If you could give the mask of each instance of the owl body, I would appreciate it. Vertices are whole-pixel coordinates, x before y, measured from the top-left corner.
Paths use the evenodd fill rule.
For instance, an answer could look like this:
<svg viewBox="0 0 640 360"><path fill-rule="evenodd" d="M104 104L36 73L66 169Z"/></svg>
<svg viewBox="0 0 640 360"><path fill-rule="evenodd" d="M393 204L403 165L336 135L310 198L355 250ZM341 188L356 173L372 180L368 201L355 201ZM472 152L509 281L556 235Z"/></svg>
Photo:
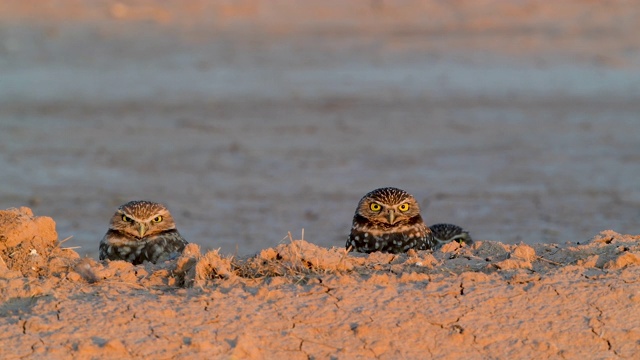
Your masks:
<svg viewBox="0 0 640 360"><path fill-rule="evenodd" d="M432 248L435 244L430 230L424 223L421 216L419 206L415 198L403 190L396 188L388 187L374 190L366 194L359 202L353 219L351 231L346 243L346 248L359 252L368 253L378 251L392 253L403 253L410 249L423 250Z"/></svg>
<svg viewBox="0 0 640 360"><path fill-rule="evenodd" d="M461 243L470 244L474 243L468 231L465 230L459 226L453 224L443 223L439 223L430 226L431 231L432 231L436 247L440 247L445 244L454 241Z"/></svg>
<svg viewBox="0 0 640 360"><path fill-rule="evenodd" d="M131 201L119 207L111 218L109 229L101 241L99 246L100 254L99 259L122 260L135 264L139 264L148 261L154 263L174 257L181 253L188 242L181 236L176 227L173 219L167 208L161 204L148 201Z"/></svg>

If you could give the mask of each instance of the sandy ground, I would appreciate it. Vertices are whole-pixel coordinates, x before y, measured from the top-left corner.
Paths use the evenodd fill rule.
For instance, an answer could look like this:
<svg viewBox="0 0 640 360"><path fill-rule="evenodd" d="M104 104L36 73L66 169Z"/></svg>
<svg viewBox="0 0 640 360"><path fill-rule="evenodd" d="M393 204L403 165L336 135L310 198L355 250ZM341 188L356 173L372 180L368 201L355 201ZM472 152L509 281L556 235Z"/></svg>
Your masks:
<svg viewBox="0 0 640 360"><path fill-rule="evenodd" d="M421 251L401 255L383 254L347 254L343 248L325 248L297 239L247 258L235 258L213 251L202 254L198 245L190 244L181 258L169 263L134 265L120 261L101 263L82 257L57 242L53 219L34 216L29 208L0 211L0 231L3 240L0 252L0 340L3 358L231 358L235 359L418 358L474 359L523 358L636 358L640 352L640 237L604 231L586 244L548 245L507 245L497 242L477 242L470 246L452 243L435 252Z"/></svg>
<svg viewBox="0 0 640 360"><path fill-rule="evenodd" d="M357 358L455 358L556 357L635 358L638 350L637 236L640 214L640 37L640 7L631 2L445 1L307 1L303 7L291 1L254 2L165 1L161 2L105 1L0 1L0 209L29 206L38 218L29 210L2 212L0 320L3 357L48 357L170 356ZM399 186L418 197L427 223L452 222L466 227L478 242L472 247L397 256L344 254L342 250L356 203L363 194L379 186ZM176 263L136 267L121 263L97 264L97 245L116 206L135 198L164 202L172 212L182 235L197 246Z"/></svg>

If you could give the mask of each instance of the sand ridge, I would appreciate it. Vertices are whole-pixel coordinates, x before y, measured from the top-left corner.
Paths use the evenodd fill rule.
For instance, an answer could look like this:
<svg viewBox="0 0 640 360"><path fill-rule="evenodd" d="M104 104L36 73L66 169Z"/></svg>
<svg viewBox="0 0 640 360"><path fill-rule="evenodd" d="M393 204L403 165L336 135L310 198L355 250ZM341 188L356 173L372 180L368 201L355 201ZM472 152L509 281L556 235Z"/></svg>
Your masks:
<svg viewBox="0 0 640 360"><path fill-rule="evenodd" d="M122 261L99 262L91 258L82 258L52 237L52 218L34 216L29 208L1 210L0 295L0 340L3 358L45 357L108 358L118 357L197 358L337 358L532 358L631 358L640 353L640 317L637 310L640 303L640 237L604 231L585 244L508 245L492 241L478 242L470 246L452 243L437 251L411 251L406 254L352 254L341 248L323 248L304 240L291 240L274 248L268 248L251 257L239 258L213 251L202 254L198 244L190 244L178 260L155 265L148 263L136 266ZM29 255L32 248L47 256Z"/></svg>

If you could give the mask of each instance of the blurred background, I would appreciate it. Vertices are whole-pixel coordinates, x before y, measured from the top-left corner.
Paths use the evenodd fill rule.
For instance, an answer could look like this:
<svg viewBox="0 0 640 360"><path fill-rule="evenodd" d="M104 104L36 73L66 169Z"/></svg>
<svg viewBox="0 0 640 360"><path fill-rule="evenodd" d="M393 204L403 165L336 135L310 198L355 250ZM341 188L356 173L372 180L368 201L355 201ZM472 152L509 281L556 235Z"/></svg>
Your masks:
<svg viewBox="0 0 640 360"><path fill-rule="evenodd" d="M60 239L73 236L64 246L79 246L79 254L97 257L98 244L116 207L132 199L147 199L165 203L172 212L182 235L205 248L246 255L280 244L288 234L322 245L343 247L358 200L371 189L384 186L397 186L418 197L427 223L452 222L467 228L475 239L519 243L586 241L603 229L636 234L640 232L640 3L625 1L571 1L565 2L474 0L370 1L254 1L32 1L0 1L0 207L30 206L36 214L55 218Z"/></svg>

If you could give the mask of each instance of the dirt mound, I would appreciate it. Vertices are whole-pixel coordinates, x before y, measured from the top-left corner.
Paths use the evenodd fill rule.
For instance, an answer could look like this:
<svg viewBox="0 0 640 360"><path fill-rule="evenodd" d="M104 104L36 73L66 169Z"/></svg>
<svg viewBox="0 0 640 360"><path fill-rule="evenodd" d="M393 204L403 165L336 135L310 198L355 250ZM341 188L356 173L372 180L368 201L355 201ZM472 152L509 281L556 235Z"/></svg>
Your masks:
<svg viewBox="0 0 640 360"><path fill-rule="evenodd" d="M243 259L210 251L202 254L198 244L190 244L179 259L158 264L133 265L122 261L100 262L90 258L81 259L73 250L60 247L52 218L34 216L28 208L0 211L0 223L2 268L0 272L0 340L5 358L48 356L108 357L200 357L204 356L250 358L377 358L540 357L633 357L640 353L638 303L640 299L640 237L604 231L586 244L547 245L508 245L492 241L479 241L471 245L452 243L437 251L411 251L406 254L349 254L342 248L326 249L303 240L294 240Z"/></svg>
<svg viewBox="0 0 640 360"><path fill-rule="evenodd" d="M70 249L66 249L59 246L58 237L55 227L55 222L49 217L35 217L30 208L22 207L18 209L11 209L0 211L0 272L15 271L26 277L48 276L54 274L64 272L73 261L79 257L77 253Z"/></svg>

